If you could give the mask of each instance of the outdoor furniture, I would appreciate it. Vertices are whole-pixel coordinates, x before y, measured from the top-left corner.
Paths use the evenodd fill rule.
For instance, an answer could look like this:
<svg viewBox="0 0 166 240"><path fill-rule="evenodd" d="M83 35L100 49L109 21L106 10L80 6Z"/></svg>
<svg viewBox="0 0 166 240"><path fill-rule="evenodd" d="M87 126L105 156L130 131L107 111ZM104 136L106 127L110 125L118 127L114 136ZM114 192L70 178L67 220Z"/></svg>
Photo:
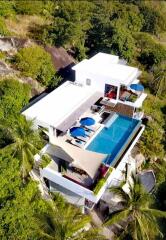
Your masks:
<svg viewBox="0 0 166 240"><path fill-rule="evenodd" d="M117 100L115 99L111 99L107 97L104 97L101 101L100 103L106 106L114 107L117 103Z"/></svg>
<svg viewBox="0 0 166 240"><path fill-rule="evenodd" d="M130 87L131 90L137 91L141 92L145 90L144 89L143 85L139 84L131 84Z"/></svg>
<svg viewBox="0 0 166 240"><path fill-rule="evenodd" d="M87 135L83 136L75 137L75 139L85 141L83 142L87 142L89 140L89 136Z"/></svg>
<svg viewBox="0 0 166 240"><path fill-rule="evenodd" d="M93 133L97 131L100 127L100 124L94 124L96 125L85 127L85 128L93 132Z"/></svg>
<svg viewBox="0 0 166 240"><path fill-rule="evenodd" d="M94 119L91 117L84 117L86 118L82 118L80 121L81 126L90 126L95 124L95 119Z"/></svg>
<svg viewBox="0 0 166 240"><path fill-rule="evenodd" d="M122 101L124 101L128 100L131 95L131 93L127 91L124 91L120 97L121 102Z"/></svg>
<svg viewBox="0 0 166 240"><path fill-rule="evenodd" d="M84 128L80 127L72 127L70 130L70 135L73 137L85 137L86 135Z"/></svg>
<svg viewBox="0 0 166 240"><path fill-rule="evenodd" d="M81 140L77 139L73 139L69 142L75 146L80 147L78 148L82 148L85 144L85 142Z"/></svg>

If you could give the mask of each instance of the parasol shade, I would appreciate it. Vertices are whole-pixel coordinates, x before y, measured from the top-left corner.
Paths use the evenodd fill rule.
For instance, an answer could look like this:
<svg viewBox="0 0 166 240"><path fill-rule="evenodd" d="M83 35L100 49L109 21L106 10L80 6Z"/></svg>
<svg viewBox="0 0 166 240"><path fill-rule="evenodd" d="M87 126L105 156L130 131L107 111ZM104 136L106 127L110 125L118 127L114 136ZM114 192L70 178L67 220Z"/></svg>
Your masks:
<svg viewBox="0 0 166 240"><path fill-rule="evenodd" d="M95 124L95 120L93 118L89 117L84 117L86 118L82 118L80 121L80 124L83 126L90 126Z"/></svg>
<svg viewBox="0 0 166 240"><path fill-rule="evenodd" d="M79 137L80 136L85 137L86 136L85 131L82 127L74 127L70 129L70 133L72 137Z"/></svg>
<svg viewBox="0 0 166 240"><path fill-rule="evenodd" d="M137 91L144 91L144 89L143 85L139 84L131 84L130 87L130 89Z"/></svg>

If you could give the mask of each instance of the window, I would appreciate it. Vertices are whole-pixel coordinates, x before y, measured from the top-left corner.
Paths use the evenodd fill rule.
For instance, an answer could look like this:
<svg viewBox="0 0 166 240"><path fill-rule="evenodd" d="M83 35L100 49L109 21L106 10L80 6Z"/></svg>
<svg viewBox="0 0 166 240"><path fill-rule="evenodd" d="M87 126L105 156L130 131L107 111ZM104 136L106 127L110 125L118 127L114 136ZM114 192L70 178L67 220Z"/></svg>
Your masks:
<svg viewBox="0 0 166 240"><path fill-rule="evenodd" d="M88 79L87 77L86 81L86 85L90 86L91 84L91 79Z"/></svg>

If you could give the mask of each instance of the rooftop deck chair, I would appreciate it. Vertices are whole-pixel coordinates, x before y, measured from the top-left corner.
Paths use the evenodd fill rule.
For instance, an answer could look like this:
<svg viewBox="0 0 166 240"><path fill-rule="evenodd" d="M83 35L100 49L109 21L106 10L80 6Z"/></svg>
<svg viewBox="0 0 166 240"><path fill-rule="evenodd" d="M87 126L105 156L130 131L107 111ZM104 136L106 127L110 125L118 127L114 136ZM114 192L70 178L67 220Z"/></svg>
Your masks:
<svg viewBox="0 0 166 240"><path fill-rule="evenodd" d="M82 148L85 144L85 142L81 140L77 139L72 139L70 142L71 144L80 148Z"/></svg>
<svg viewBox="0 0 166 240"><path fill-rule="evenodd" d="M86 137L81 136L75 137L75 139L85 141L83 142L87 142L89 140L90 136L88 135L84 136Z"/></svg>
<svg viewBox="0 0 166 240"><path fill-rule="evenodd" d="M96 125L86 126L85 128L93 132L95 132L99 129L100 125L98 124L94 124Z"/></svg>

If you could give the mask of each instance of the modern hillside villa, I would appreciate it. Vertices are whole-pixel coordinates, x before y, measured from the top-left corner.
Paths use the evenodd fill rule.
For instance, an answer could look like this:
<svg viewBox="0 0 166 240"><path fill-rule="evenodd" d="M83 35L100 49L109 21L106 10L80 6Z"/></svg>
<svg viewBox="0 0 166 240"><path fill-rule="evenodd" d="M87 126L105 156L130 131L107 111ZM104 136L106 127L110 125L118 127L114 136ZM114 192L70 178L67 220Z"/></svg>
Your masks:
<svg viewBox="0 0 166 240"><path fill-rule="evenodd" d="M48 165L40 170L40 174L47 184L50 191L57 191L61 193L71 202L79 206L83 206L91 210L100 199L104 201L111 201L111 195L108 190L108 187L119 184L124 178L127 170L128 176L136 167L136 162L131 156L131 151L138 141L144 129L142 122L143 112L140 110L146 97L143 86L139 82L139 77L141 73L137 68L129 66L117 56L103 53L99 53L88 60L86 59L77 64L72 68L75 72L75 82L67 81L53 91L25 110L21 113L28 119L34 119L34 128L41 128L49 138L47 145L41 151L40 156L36 155L36 161L40 161L41 155L47 153L52 159Z"/></svg>

